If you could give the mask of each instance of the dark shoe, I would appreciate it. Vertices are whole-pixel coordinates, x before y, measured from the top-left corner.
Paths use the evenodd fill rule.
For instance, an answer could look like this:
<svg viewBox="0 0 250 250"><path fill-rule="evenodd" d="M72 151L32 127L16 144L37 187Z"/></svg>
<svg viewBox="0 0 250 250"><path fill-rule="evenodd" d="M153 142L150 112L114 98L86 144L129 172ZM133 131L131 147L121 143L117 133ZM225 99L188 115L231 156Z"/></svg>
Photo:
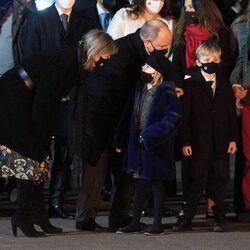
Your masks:
<svg viewBox="0 0 250 250"><path fill-rule="evenodd" d="M225 232L226 230L226 222L224 218L220 218L216 220L213 230L215 232Z"/></svg>
<svg viewBox="0 0 250 250"><path fill-rule="evenodd" d="M71 214L67 212L65 208L62 206L56 205L54 206L49 208L49 217L52 218L56 218L69 219L73 219L75 218L74 215Z"/></svg>
<svg viewBox="0 0 250 250"><path fill-rule="evenodd" d="M15 213L12 218L11 221L12 230L14 238L15 237L17 237L17 228L20 228L24 235L28 237L39 237L44 236L44 234L43 232L39 232L35 229L33 224L30 221L28 217L26 219L25 216L19 216L19 213Z"/></svg>
<svg viewBox="0 0 250 250"><path fill-rule="evenodd" d="M55 226L51 224L46 214L42 212L39 214L37 211L36 213L32 213L32 219L33 223L37 225L46 233L51 234L55 234L60 233L64 230L63 229Z"/></svg>
<svg viewBox="0 0 250 250"><path fill-rule="evenodd" d="M135 233L139 233L141 232L141 228L140 224L139 226L132 225L130 224L126 226L122 228L121 228L117 231L115 232L118 234L126 234Z"/></svg>
<svg viewBox="0 0 250 250"><path fill-rule="evenodd" d="M150 229L145 231L144 235L148 236L152 236L163 235L164 233L164 229Z"/></svg>
<svg viewBox="0 0 250 250"><path fill-rule="evenodd" d="M175 225L172 228L173 231L188 231L192 230L192 224L191 222L186 220L184 217L180 217L177 221Z"/></svg>
<svg viewBox="0 0 250 250"><path fill-rule="evenodd" d="M110 223L109 221L109 227L111 228L115 228L117 229L122 228L130 224L132 220L132 217L130 216L121 221L116 223Z"/></svg>
<svg viewBox="0 0 250 250"><path fill-rule="evenodd" d="M103 229L103 227L96 223L95 220L87 220L89 221L76 222L75 228L82 231L99 231Z"/></svg>

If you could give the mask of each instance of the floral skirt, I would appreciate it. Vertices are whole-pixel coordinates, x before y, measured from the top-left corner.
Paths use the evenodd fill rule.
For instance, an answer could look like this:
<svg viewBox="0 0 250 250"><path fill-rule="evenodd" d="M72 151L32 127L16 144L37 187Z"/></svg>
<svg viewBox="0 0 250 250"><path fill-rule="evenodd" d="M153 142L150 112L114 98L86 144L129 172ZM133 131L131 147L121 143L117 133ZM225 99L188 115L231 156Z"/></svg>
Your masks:
<svg viewBox="0 0 250 250"><path fill-rule="evenodd" d="M49 159L48 157L41 163L38 162L29 158L27 158L23 156L3 145L0 145L0 177L6 178L13 177L26 180L43 181L48 178L49 170Z"/></svg>

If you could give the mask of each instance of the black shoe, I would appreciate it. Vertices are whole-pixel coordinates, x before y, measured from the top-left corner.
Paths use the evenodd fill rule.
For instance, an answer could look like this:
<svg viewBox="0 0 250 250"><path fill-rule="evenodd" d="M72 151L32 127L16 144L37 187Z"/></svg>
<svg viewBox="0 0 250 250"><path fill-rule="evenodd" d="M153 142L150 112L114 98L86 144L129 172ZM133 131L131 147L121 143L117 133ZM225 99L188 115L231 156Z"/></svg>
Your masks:
<svg viewBox="0 0 250 250"><path fill-rule="evenodd" d="M130 224L126 226L122 228L121 228L117 231L115 232L118 234L125 234L136 233L140 233L141 231L141 226L140 224L137 226Z"/></svg>
<svg viewBox="0 0 250 250"><path fill-rule="evenodd" d="M91 220L79 222L76 222L75 228L82 231L98 231L103 230L103 227L96 223L95 220L91 219Z"/></svg>
<svg viewBox="0 0 250 250"><path fill-rule="evenodd" d="M220 218L216 220L213 230L215 232L225 232L226 230L226 223L224 218Z"/></svg>
<svg viewBox="0 0 250 250"><path fill-rule="evenodd" d="M164 229L150 229L145 231L144 235L148 236L152 236L163 235L164 233Z"/></svg>
<svg viewBox="0 0 250 250"><path fill-rule="evenodd" d="M175 225L172 228L173 231L188 231L192 230L192 224L191 222L186 220L184 217L180 217L177 221Z"/></svg>
<svg viewBox="0 0 250 250"><path fill-rule="evenodd" d="M55 205L56 206L51 206L49 209L49 217L52 218L56 218L71 219L73 220L75 218L74 215L71 214L67 212L65 208L63 206Z"/></svg>
<svg viewBox="0 0 250 250"><path fill-rule="evenodd" d="M122 228L130 224L132 220L132 218L133 217L129 216L128 217L119 222L115 223L110 223L109 221L109 227L112 228L117 229Z"/></svg>

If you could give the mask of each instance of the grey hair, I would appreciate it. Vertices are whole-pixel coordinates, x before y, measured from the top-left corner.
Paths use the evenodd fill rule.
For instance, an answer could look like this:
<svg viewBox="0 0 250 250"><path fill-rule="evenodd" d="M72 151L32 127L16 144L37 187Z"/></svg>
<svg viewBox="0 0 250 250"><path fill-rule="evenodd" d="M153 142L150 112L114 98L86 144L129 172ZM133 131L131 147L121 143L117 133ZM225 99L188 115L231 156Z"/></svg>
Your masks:
<svg viewBox="0 0 250 250"><path fill-rule="evenodd" d="M157 19L153 19L146 22L144 24L141 28L140 31L140 36L143 41L148 39L149 40L153 41L157 38L158 34L159 33L161 29L169 29L167 24L165 23L161 20Z"/></svg>

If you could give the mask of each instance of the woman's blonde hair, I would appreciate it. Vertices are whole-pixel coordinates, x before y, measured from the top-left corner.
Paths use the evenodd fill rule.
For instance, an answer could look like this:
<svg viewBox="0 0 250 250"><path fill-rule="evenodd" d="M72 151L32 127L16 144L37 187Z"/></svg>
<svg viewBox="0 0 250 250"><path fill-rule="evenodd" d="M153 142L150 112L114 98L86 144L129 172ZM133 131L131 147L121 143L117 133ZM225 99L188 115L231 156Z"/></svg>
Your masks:
<svg viewBox="0 0 250 250"><path fill-rule="evenodd" d="M93 29L87 33L83 36L81 41L83 45L82 56L82 63L83 69L90 70L92 70L95 64L94 56L99 55L107 54L111 55L117 52L118 51L117 46L116 46L114 41L110 35L105 32L101 30L95 29Z"/></svg>

